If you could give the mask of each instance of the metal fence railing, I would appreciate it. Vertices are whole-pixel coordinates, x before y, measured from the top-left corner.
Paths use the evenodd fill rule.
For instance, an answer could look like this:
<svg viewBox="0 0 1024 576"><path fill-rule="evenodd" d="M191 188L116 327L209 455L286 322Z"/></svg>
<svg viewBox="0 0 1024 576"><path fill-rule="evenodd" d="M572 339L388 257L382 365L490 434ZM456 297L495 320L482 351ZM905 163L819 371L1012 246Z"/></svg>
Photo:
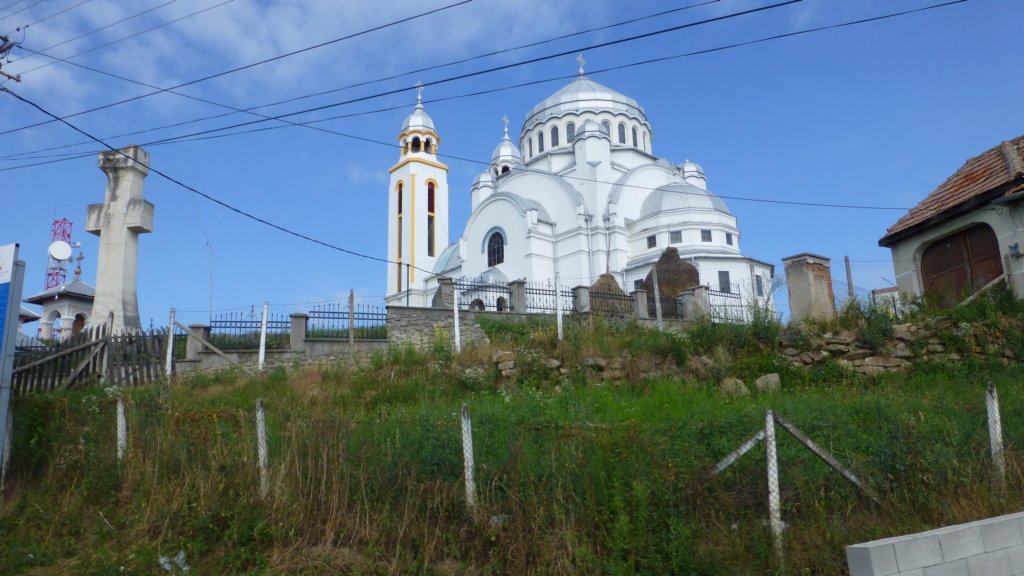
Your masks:
<svg viewBox="0 0 1024 576"><path fill-rule="evenodd" d="M717 290L709 289L708 293L712 322L727 323L744 323L749 322L752 316L750 307L744 304L742 297L739 293L728 292Z"/></svg>
<svg viewBox="0 0 1024 576"><path fill-rule="evenodd" d="M598 314L616 316L627 316L634 314L634 308L633 299L631 295L620 292L590 290L590 304L591 312Z"/></svg>
<svg viewBox="0 0 1024 576"><path fill-rule="evenodd" d="M232 312L214 316L210 321L210 343L222 350L251 350L259 348L262 318L261 313L247 312ZM267 329L267 349L273 349L287 348L289 344L291 322L285 314L268 314Z"/></svg>
<svg viewBox="0 0 1024 576"><path fill-rule="evenodd" d="M460 308L477 311L511 311L511 290L507 284L490 283L477 279L461 279L455 281L454 285Z"/></svg>
<svg viewBox="0 0 1024 576"><path fill-rule="evenodd" d="M539 283L527 283L525 287L526 312L553 313L557 312L558 308L557 298L561 298L561 310L570 313L573 309L573 295L572 291L563 287L557 287L553 284Z"/></svg>
<svg viewBox="0 0 1024 576"><path fill-rule="evenodd" d="M377 306L356 304L350 311L348 304L342 303L326 303L314 306L308 313L308 318L306 334L307 339L345 339L349 337L349 331L351 327L353 339L357 341L387 340L387 314L384 308Z"/></svg>

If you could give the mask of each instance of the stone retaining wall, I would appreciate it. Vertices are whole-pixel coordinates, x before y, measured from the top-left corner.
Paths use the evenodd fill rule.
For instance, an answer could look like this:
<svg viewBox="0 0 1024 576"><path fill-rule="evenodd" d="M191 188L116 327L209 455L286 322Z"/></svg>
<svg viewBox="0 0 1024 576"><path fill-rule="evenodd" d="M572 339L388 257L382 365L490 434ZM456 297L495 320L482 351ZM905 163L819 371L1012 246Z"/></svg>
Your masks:
<svg viewBox="0 0 1024 576"><path fill-rule="evenodd" d="M950 526L929 531L853 545L846 548L850 576L1024 576L1024 512L969 523Z"/></svg>

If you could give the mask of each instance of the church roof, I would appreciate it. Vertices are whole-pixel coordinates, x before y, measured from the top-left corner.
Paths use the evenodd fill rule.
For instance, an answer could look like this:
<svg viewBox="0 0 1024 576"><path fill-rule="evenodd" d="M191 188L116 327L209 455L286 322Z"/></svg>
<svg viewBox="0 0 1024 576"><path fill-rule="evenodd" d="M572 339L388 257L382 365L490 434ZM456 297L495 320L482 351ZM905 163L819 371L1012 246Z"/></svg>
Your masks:
<svg viewBox="0 0 1024 576"><path fill-rule="evenodd" d="M436 262L432 272L436 274L440 274L451 269L461 266L462 262L458 249L459 245L455 243L449 245L441 254Z"/></svg>
<svg viewBox="0 0 1024 576"><path fill-rule="evenodd" d="M413 111L405 120L402 126L402 132L415 129L434 132L435 130L434 124L430 116L426 113L421 100L418 96L416 105Z"/></svg>
<svg viewBox="0 0 1024 576"><path fill-rule="evenodd" d="M650 193L641 206L639 217L641 219L663 212L692 209L712 209L730 215L731 213L723 201L715 195L694 185L682 183L674 183L656 189Z"/></svg>
<svg viewBox="0 0 1024 576"><path fill-rule="evenodd" d="M522 162L522 156L520 151L511 140L508 133L508 127L505 125L503 137L501 141L495 148L492 154L491 162L496 163L504 160L504 161L521 164Z"/></svg>
<svg viewBox="0 0 1024 576"><path fill-rule="evenodd" d="M22 306L19 306L19 322L25 323L39 320L41 317L40 315Z"/></svg>
<svg viewBox="0 0 1024 576"><path fill-rule="evenodd" d="M528 113L524 124L525 128L536 122L540 122L552 117L571 112L608 110L614 112L620 112L640 117L646 122L645 113L636 100L600 84L582 75L538 104Z"/></svg>
<svg viewBox="0 0 1024 576"><path fill-rule="evenodd" d="M28 298L24 299L24 302L32 304L41 304L45 301L60 296L78 297L82 299L93 300L95 297L95 288L80 280L75 280L70 283L64 285L53 287Z"/></svg>

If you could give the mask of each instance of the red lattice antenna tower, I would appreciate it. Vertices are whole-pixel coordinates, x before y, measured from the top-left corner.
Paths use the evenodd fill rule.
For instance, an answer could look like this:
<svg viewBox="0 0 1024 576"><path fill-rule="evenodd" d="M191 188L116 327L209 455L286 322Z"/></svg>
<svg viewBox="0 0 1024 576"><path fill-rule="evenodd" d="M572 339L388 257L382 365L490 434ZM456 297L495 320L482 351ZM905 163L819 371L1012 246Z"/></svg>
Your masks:
<svg viewBox="0 0 1024 576"><path fill-rule="evenodd" d="M62 285L66 279L66 272L65 263L67 259L66 255L63 259L56 259L55 256L65 256L58 251L55 255L55 250L51 249L49 253L48 269L46 275L45 290ZM53 221L52 228L52 233L51 248L58 243L62 243L69 246L71 241L72 222L65 218Z"/></svg>

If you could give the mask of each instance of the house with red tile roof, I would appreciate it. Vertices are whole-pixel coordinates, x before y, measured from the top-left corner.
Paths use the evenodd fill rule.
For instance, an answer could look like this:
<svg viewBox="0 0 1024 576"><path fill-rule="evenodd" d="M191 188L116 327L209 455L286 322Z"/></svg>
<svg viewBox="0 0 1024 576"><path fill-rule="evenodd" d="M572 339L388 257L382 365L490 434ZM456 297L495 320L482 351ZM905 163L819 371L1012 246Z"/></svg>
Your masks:
<svg viewBox="0 0 1024 576"><path fill-rule="evenodd" d="M996 280L1005 279L1018 296L1024 296L1024 262L1020 240L1024 229L1024 135L1000 144L966 161L964 165L889 228L878 244L891 249L898 291L917 296L928 294L935 302L951 306Z"/></svg>

